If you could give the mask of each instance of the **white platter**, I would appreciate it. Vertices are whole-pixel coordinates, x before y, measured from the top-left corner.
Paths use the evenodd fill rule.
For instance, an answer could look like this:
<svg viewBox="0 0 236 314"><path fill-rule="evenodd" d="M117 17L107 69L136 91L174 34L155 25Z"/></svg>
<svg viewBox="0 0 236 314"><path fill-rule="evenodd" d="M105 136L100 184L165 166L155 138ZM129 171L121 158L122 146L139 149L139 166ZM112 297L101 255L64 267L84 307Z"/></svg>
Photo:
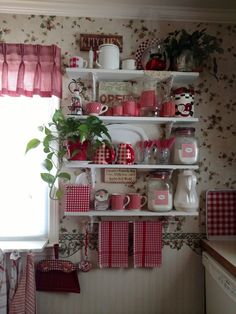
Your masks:
<svg viewBox="0 0 236 314"><path fill-rule="evenodd" d="M109 134L111 135L112 141L113 144L126 143L132 144L134 146L138 143L136 142L148 140L148 137L142 128L132 125L117 124L113 124L107 126Z"/></svg>

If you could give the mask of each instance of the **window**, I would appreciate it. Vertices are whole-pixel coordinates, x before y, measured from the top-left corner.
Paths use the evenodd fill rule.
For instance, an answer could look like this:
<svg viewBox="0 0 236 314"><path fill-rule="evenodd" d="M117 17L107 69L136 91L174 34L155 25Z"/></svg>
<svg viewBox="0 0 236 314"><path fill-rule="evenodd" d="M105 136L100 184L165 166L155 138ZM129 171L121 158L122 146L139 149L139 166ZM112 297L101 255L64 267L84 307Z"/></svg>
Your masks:
<svg viewBox="0 0 236 314"><path fill-rule="evenodd" d="M47 184L42 181L40 175L44 158L43 152L38 148L25 154L26 145L29 140L35 137L40 138L41 134L38 129L38 126L45 124L50 120L59 103L59 99L55 97L47 98L42 98L38 96L30 97L13 97L5 96L0 98L0 113L1 117L0 128L0 134L1 152L0 157L1 179L1 205L0 228L0 236L1 240L38 240L51 236L52 242L56 237L55 232L59 232L56 217L57 209L53 207L49 200Z"/></svg>

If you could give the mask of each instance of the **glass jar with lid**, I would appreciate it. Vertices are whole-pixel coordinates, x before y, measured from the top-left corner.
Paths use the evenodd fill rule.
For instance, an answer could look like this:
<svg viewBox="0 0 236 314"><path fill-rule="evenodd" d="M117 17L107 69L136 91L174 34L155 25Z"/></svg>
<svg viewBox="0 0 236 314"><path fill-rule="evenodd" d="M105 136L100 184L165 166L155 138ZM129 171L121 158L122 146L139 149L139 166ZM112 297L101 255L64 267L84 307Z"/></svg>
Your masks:
<svg viewBox="0 0 236 314"><path fill-rule="evenodd" d="M172 185L170 178L171 173L172 172L163 170L161 171L155 171L155 172L151 174L151 176L148 181L147 185L148 203L148 209L152 211L159 211L161 212L168 211L172 210L173 206Z"/></svg>
<svg viewBox="0 0 236 314"><path fill-rule="evenodd" d="M172 129L171 135L175 137L175 142L172 151L172 163L175 164L185 164L189 165L196 164L198 160L199 154L199 149L197 140L195 136L195 128L191 127L178 127Z"/></svg>

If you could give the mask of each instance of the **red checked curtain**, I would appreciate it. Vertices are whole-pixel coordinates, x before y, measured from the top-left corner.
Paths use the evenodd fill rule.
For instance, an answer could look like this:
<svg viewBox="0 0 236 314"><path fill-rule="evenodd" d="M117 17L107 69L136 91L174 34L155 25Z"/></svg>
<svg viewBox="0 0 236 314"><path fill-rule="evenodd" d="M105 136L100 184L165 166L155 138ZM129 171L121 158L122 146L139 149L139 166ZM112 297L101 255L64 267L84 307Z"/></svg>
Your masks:
<svg viewBox="0 0 236 314"><path fill-rule="evenodd" d="M31 97L34 95L38 95L42 97L47 97L56 96L61 98L62 94L61 56L60 48L54 45L47 46L45 45L17 44L0 43L0 96L4 95L13 96L24 96Z"/></svg>

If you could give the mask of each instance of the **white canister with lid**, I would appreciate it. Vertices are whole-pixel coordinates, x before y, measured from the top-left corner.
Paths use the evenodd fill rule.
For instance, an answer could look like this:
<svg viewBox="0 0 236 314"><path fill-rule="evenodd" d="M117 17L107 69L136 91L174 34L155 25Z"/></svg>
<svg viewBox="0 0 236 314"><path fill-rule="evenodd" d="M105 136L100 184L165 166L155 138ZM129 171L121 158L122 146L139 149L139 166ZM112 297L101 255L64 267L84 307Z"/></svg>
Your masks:
<svg viewBox="0 0 236 314"><path fill-rule="evenodd" d="M159 211L161 212L168 211L172 210L173 206L172 188L172 184L170 180L170 171L166 171L165 170L161 171L157 171L153 173L149 179L147 184L148 198L148 209L152 211Z"/></svg>
<svg viewBox="0 0 236 314"><path fill-rule="evenodd" d="M175 142L172 151L172 160L173 164L179 164L192 165L197 163L198 161L199 155L199 151L198 142L195 136L195 128L189 127L178 127L176 128L172 128L172 130L171 135L175 137Z"/></svg>
<svg viewBox="0 0 236 314"><path fill-rule="evenodd" d="M98 49L97 54L98 59L96 62L97 66L103 69L109 69L114 70L119 69L120 65L120 58L119 47L113 44L104 44L99 46L99 51Z"/></svg>

